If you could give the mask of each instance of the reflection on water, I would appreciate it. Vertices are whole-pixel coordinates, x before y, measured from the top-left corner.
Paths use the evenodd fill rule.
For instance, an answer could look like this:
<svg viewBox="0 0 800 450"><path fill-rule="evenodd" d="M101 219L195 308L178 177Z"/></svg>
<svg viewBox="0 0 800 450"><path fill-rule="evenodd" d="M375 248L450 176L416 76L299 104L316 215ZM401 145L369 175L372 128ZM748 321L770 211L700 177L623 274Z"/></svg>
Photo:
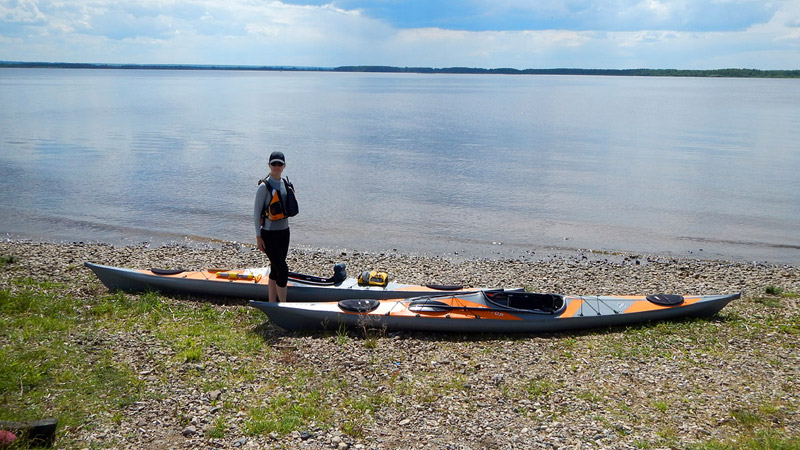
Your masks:
<svg viewBox="0 0 800 450"><path fill-rule="evenodd" d="M174 241L186 235L251 243L255 232L250 218L256 181L267 173L266 154L283 149L288 159L286 172L297 188L302 212L293 222L293 242L313 246L488 256L498 252L527 252L544 246L658 252L728 258L798 262L800 240L795 226L800 218L800 155L795 143L800 139L800 84L793 80L371 74L4 69L0 74L1 127L0 186L6 194L0 204L0 232L31 238L122 243Z"/></svg>

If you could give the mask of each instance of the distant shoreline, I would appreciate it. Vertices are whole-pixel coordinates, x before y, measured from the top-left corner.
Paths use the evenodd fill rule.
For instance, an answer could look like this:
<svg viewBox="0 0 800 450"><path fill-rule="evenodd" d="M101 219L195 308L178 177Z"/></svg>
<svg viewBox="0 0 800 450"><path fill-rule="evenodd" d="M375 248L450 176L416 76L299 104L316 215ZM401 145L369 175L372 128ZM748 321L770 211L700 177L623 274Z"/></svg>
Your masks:
<svg viewBox="0 0 800 450"><path fill-rule="evenodd" d="M582 75L607 76L697 77L740 78L800 78L800 70L767 70L731 68L706 70L660 69L590 69L568 68L532 69L497 68L491 69L463 67L435 68L425 67L362 66L316 67L288 66L217 65L167 64L116 64L92 63L35 62L0 61L0 68L50 68L75 69L155 70L240 71L287 71L310 72L356 72L389 73L444 74L491 74L514 75Z"/></svg>

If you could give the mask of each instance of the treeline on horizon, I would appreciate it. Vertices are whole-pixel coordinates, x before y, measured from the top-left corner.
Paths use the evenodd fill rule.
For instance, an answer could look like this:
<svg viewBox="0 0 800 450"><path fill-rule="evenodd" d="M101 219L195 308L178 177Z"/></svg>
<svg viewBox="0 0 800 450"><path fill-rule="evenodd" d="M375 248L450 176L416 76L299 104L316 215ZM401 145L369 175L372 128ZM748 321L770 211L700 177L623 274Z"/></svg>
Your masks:
<svg viewBox="0 0 800 450"><path fill-rule="evenodd" d="M229 70L252 71L314 71L392 73L445 74L495 74L518 75L585 75L608 76L651 76L674 77L728 77L751 78L800 78L800 70L768 70L732 68L704 70L672 69L585 69L572 68L528 69L498 68L492 69L461 67L442 68L378 66L342 66L330 68L321 67L270 66L218 65L164 64L120 64L25 62L0 61L0 67L31 68L115 69L172 70Z"/></svg>
<svg viewBox="0 0 800 450"><path fill-rule="evenodd" d="M677 77L716 77L779 78L800 78L800 70L767 70L730 68L726 69L700 70L666 69L588 69L566 68L540 69L521 69L505 68L489 69L458 67L446 68L430 68L418 67L406 68L383 66L344 66L333 69L334 71L351 72L379 72L402 73L434 73L457 74L494 74L525 75L588 75L611 76L654 76Z"/></svg>

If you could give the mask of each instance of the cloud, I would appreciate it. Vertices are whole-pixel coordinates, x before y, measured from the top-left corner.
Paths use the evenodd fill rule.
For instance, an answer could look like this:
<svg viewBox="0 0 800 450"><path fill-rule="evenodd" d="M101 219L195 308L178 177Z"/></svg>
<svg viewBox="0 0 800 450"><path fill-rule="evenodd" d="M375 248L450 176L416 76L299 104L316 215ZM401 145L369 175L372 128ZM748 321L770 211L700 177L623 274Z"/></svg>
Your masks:
<svg viewBox="0 0 800 450"><path fill-rule="evenodd" d="M362 65L508 67L524 68L569 67L613 68L661 67L694 68L745 67L767 68L797 68L800 63L800 3L795 0L552 0L325 0L140 0L133 2L126 0L0 0L0 60L19 60L128 63L182 63L315 66Z"/></svg>
<svg viewBox="0 0 800 450"><path fill-rule="evenodd" d="M0 2L0 20L9 23L44 23L45 17L38 8L35 2L31 0L20 0L12 2Z"/></svg>

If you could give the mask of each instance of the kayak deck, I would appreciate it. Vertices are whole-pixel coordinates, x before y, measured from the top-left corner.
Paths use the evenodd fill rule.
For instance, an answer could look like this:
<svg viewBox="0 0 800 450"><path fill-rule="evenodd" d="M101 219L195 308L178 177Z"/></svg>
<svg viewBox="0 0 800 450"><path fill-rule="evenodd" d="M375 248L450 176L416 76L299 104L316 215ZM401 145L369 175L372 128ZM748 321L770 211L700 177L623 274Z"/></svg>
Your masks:
<svg viewBox="0 0 800 450"><path fill-rule="evenodd" d="M119 290L129 292L157 291L168 293L213 297L232 297L250 299L267 300L269 268L254 268L230 270L218 269L209 269L194 271L154 269L130 269L85 262L84 265L92 270L102 283L112 290ZM434 293L461 293L474 292L476 289L466 290L460 286L412 285L390 282L383 286L362 285L357 278L346 277L342 263L340 271L335 270L334 276L326 278L296 273L290 273L287 293L289 301L337 301L342 299L358 297L379 299L412 297Z"/></svg>
<svg viewBox="0 0 800 450"><path fill-rule="evenodd" d="M262 311L277 325L288 330L334 328L341 324L352 327L370 327L400 330L474 332L547 332L620 325L656 320L667 320L685 317L700 317L713 315L734 299L739 298L740 294L673 296L674 304L668 304L657 296L565 296L554 294L535 294L516 291L485 291L462 295L442 296L426 296L406 299L384 300L359 299L336 302L292 303L275 303L251 301L250 305ZM517 296L533 302L530 307L500 303L491 298L499 292L509 297Z"/></svg>

